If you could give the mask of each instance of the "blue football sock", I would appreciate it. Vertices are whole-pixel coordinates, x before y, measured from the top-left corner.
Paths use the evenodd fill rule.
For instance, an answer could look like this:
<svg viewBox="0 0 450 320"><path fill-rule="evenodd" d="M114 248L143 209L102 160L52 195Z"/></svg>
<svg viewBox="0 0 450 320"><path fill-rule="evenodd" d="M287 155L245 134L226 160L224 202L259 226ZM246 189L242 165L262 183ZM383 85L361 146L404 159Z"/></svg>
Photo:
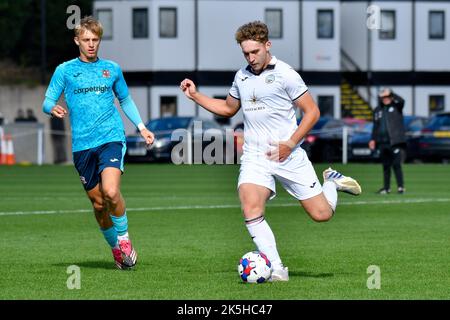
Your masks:
<svg viewBox="0 0 450 320"><path fill-rule="evenodd" d="M123 215L119 217L118 217L111 215L111 219L113 223L114 228L119 236L122 236L126 234L128 230L128 222L126 212L126 210Z"/></svg>
<svg viewBox="0 0 450 320"><path fill-rule="evenodd" d="M114 227L112 227L108 229L104 229L102 228L100 229L109 245L113 248L116 246L117 242L117 236L118 236L117 232Z"/></svg>

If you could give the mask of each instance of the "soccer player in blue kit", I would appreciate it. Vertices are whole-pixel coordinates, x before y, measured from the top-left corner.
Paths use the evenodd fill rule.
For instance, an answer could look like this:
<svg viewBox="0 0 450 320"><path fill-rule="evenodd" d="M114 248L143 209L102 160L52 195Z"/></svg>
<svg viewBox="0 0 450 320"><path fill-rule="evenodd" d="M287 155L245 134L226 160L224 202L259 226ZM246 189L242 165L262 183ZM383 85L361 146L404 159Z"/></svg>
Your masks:
<svg viewBox="0 0 450 320"><path fill-rule="evenodd" d="M101 23L90 16L82 19L76 27L74 40L79 49L79 57L61 64L56 68L46 92L42 111L54 117L63 118L69 113L71 121L73 161L87 195L92 204L96 219L106 240L111 247L116 266L120 269L129 269L136 265L137 256L128 234L128 224L125 203L120 191L120 181L124 168L124 157L126 148L123 122L113 100L116 96L124 113L136 126L148 145L153 144L154 136L144 125L136 106L129 93L120 66L115 62L98 58L98 51L103 32ZM64 92L68 110L57 104L59 97Z"/></svg>

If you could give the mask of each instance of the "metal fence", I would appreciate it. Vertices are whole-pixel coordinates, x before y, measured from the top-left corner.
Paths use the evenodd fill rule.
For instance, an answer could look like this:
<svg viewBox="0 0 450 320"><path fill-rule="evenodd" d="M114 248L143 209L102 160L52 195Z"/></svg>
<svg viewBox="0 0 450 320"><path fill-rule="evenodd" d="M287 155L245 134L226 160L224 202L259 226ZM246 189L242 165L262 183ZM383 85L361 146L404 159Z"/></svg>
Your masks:
<svg viewBox="0 0 450 320"><path fill-rule="evenodd" d="M3 151L10 151L8 147L12 146L12 150L14 153L15 163L31 163L41 165L44 163L44 124L35 122L37 123L17 123L7 124L1 127L0 128L0 143L4 144L7 143L11 145L2 148ZM8 137L12 139L9 141Z"/></svg>

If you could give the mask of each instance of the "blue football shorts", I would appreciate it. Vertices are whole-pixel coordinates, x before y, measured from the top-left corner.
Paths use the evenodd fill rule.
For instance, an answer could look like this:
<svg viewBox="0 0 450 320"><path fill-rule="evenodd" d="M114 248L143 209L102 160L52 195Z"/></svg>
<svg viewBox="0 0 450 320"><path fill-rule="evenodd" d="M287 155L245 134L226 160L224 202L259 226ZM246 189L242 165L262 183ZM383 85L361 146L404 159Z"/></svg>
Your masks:
<svg viewBox="0 0 450 320"><path fill-rule="evenodd" d="M108 167L112 167L120 169L123 174L124 166L124 157L126 150L126 144L123 142L110 142L91 149L84 150L72 153L75 167L79 174L82 183L85 190L88 191L94 188L101 180L101 172Z"/></svg>

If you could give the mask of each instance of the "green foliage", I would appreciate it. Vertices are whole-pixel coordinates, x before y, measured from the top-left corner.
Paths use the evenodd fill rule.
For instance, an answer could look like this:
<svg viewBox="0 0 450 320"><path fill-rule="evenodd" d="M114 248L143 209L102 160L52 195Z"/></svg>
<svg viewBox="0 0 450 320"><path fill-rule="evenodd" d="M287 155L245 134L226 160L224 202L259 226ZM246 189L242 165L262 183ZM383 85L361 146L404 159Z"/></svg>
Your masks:
<svg viewBox="0 0 450 320"><path fill-rule="evenodd" d="M32 0L2 0L0 3L0 16L2 17L0 20L0 37L3 41L0 41L0 59L4 59L9 57L13 57L17 55L17 53L15 49L19 42L24 32L26 23L32 15L32 11L27 9L30 7Z"/></svg>
<svg viewBox="0 0 450 320"><path fill-rule="evenodd" d="M1 0L0 5L0 36L2 40L0 43L0 59L12 60L21 67L33 67L40 66L41 60L41 45L42 41L41 30L41 0ZM77 55L78 51L73 42L73 31L66 28L66 21L69 16L66 12L68 6L72 5L76 5L80 7L82 16L89 15L92 13L92 0L60 0L56 1L46 0L46 30L47 44L46 48L47 58L47 69L52 70L60 63Z"/></svg>

